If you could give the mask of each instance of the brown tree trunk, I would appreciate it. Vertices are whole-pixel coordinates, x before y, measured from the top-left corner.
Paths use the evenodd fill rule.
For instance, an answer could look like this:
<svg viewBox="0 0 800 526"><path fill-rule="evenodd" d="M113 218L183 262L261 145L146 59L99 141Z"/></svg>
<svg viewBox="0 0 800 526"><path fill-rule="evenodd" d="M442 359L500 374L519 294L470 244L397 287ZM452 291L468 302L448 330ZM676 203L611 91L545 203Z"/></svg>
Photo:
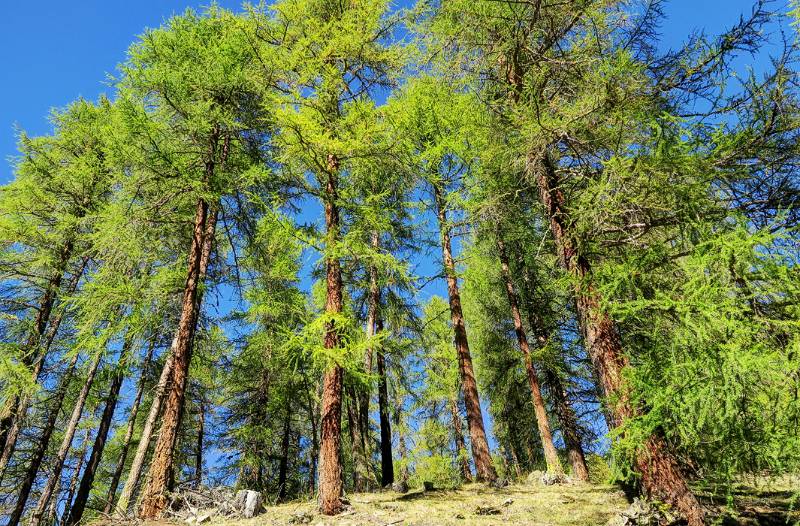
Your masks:
<svg viewBox="0 0 800 526"><path fill-rule="evenodd" d="M59 522L60 526L66 525L74 506L73 501L78 483L79 478L85 459L88 448L90 433L88 428L84 434L81 449L77 457L77 462L72 475L68 489L67 496L65 500L63 513ZM56 487L53 493L53 497L49 507L58 506L58 496L61 479L59 478L56 483Z"/></svg>
<svg viewBox="0 0 800 526"><path fill-rule="evenodd" d="M287 405L284 420L284 426L281 447L281 457L279 467L278 488L278 501L280 502L284 501L287 495L287 480L289 453L289 449L291 434L291 410L288 403Z"/></svg>
<svg viewBox="0 0 800 526"><path fill-rule="evenodd" d="M80 418L102 358L102 353L98 353L92 360L82 388L77 398L60 447L56 456L55 461L51 474L42 490L39 500L29 522L30 526L38 526L43 517L48 505L57 481L60 477L64 462L69 451Z"/></svg>
<svg viewBox="0 0 800 526"><path fill-rule="evenodd" d="M14 451L32 399L29 395L16 396L13 403L15 407L10 417L10 426L7 430L5 439L0 438L0 444L4 444L0 458L0 485L2 482L7 466ZM38 355L32 366L31 379L33 383L39 383L41 372L50 349L59 329L65 311L61 309L51 323L44 342ZM74 274L66 290L66 296L74 293L82 276L88 261L88 257L84 257L79 268Z"/></svg>
<svg viewBox="0 0 800 526"><path fill-rule="evenodd" d="M518 344L522 353L532 398L535 415L548 471L558 474L564 474L553 440L548 417L537 373L532 359L525 329L520 314L518 297L513 284L509 267L508 258L502 234L498 229L497 234L497 245L503 280L504 280Z"/></svg>
<svg viewBox="0 0 800 526"><path fill-rule="evenodd" d="M137 388L136 395L129 411L129 417L125 435L123 439L120 455L110 483L105 506L103 510L103 514L109 514L112 509L116 493L124 468L128 452L135 429L136 420L144 391L147 370L149 366L155 347L155 336L150 342L147 352L141 366L141 373Z"/></svg>
<svg viewBox="0 0 800 526"><path fill-rule="evenodd" d="M575 293L577 310L587 349L594 366L607 401L613 405L610 409L613 426L618 427L638 412L632 405L622 378L627 363L615 323L600 307L601 297L591 280L591 267L588 261L578 250L569 228L568 213L555 168L545 154L541 158L530 157L528 168L535 176L541 200L550 221L550 226L562 266L576 278ZM690 489L679 463L661 436L651 435L644 443L635 460L635 467L641 478L642 486L649 497L665 502L673 506L691 526L699 526L705 524L705 512Z"/></svg>
<svg viewBox="0 0 800 526"><path fill-rule="evenodd" d="M574 411L571 406L559 372L553 364L545 364L544 369L545 382L553 402L572 468L572 477L582 482L589 482L589 475L579 427ZM526 310L528 322L535 336L539 348L544 349L548 344L552 333L545 326L542 316L537 315L529 303ZM533 288L527 267L522 274L526 286L532 295ZM559 354L558 358L563 364L563 359Z"/></svg>
<svg viewBox="0 0 800 526"><path fill-rule="evenodd" d="M472 474L468 459L466 455L466 445L462 429L461 415L458 408L457 398L453 397L450 401L450 406L453 430L454 434L457 453L461 466L462 476L466 482L472 482Z"/></svg>
<svg viewBox="0 0 800 526"><path fill-rule="evenodd" d="M335 362L324 374L321 415L321 436L319 466L319 498L321 513L328 515L334 515L340 512L343 506L341 499L343 488L341 457L341 426L343 379L343 368ZM325 215L327 235L326 248L328 252L334 252L340 236L340 221L337 201L338 197L337 180L339 159L331 153L328 157L328 169L325 196ZM329 255L326 260L326 316L337 316L343 311L343 289L340 262L337 257ZM338 329L334 321L329 321L326 326L324 344L325 349L337 349L340 345L340 337Z"/></svg>
<svg viewBox="0 0 800 526"><path fill-rule="evenodd" d="M97 470L99 466L106 443L119 397L119 393L125 376L125 361L128 353L133 343L132 337L128 336L125 340L120 355L116 373L113 378L107 397L89 460L82 476L75 500L70 509L66 524L70 526L77 524L81 519L87 503Z"/></svg>
<svg viewBox="0 0 800 526"><path fill-rule="evenodd" d="M385 357L382 349L377 349L378 398L379 404L380 438L381 460L381 486L385 487L394 483L394 474L392 452L392 437L389 411L388 390ZM377 318L376 323L376 331L379 332L383 330L383 321Z"/></svg>
<svg viewBox="0 0 800 526"><path fill-rule="evenodd" d="M162 423L143 496L139 516L144 519L153 519L159 516L167 504L166 492L170 484L174 458L174 452L183 411L193 343L202 299L199 290L207 272L216 224L216 210L210 211L208 203L202 197L197 203L193 234L189 254L187 276L184 291L181 314L176 334L170 383L163 414L161 418ZM209 163L208 171L209 180L213 173L213 163Z"/></svg>
<svg viewBox="0 0 800 526"><path fill-rule="evenodd" d="M479 396L468 343L451 246L450 231L447 221L445 206L441 190L438 185L433 185L436 209L439 225L444 270L448 286L449 303L461 378L474 461L476 469L476 477L478 481L493 482L498 478L493 465L484 426Z"/></svg>
<svg viewBox="0 0 800 526"><path fill-rule="evenodd" d="M47 450L54 430L78 360L78 354L76 353L64 373L54 397L44 428L31 457L30 462L20 485L17 500L8 521L7 526L17 526L24 512L34 482Z"/></svg>
<svg viewBox="0 0 800 526"><path fill-rule="evenodd" d="M198 410L198 433L195 454L195 477L194 486L198 488L202 486L203 470L203 458L205 423L205 402L201 395Z"/></svg>
<svg viewBox="0 0 800 526"><path fill-rule="evenodd" d="M116 506L116 513L120 515L126 515L135 491L140 479L144 463L152 438L154 428L167 393L167 389L172 373L174 361L174 349L177 341L173 339L164 364L139 441L126 481Z"/></svg>

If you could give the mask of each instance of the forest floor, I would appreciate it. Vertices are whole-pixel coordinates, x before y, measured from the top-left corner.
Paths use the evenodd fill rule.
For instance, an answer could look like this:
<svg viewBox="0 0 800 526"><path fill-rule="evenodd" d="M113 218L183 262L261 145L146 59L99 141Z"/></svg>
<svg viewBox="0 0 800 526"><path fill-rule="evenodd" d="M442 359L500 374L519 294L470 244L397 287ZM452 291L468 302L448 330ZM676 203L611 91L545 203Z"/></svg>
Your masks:
<svg viewBox="0 0 800 526"><path fill-rule="evenodd" d="M547 486L536 483L519 483L500 489L491 488L480 484L468 484L457 490L411 491L405 494L389 491L349 495L349 509L336 517L327 517L319 514L313 501L300 501L268 506L265 512L252 519L227 519L212 516L205 524L209 526L288 526L300 524L315 526L482 526L507 524L538 526L602 526L629 506L624 494L616 486L593 484L571 484ZM797 489L785 484L755 485L740 484L730 499L704 491L699 492L705 505L713 512L712 522L717 525L766 526L792 526L800 524L800 502L795 502ZM137 526L185 526L185 523L170 521L149 521ZM92 526L108 525L113 522L97 521Z"/></svg>

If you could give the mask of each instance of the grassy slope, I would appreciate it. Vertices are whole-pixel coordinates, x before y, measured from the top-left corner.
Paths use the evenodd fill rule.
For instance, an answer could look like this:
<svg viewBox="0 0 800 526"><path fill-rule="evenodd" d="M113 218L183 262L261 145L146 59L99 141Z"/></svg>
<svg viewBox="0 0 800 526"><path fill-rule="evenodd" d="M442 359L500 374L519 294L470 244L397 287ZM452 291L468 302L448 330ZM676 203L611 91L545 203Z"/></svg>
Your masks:
<svg viewBox="0 0 800 526"><path fill-rule="evenodd" d="M352 525L407 525L422 526L515 524L537 526L595 526L604 524L611 516L627 507L627 501L615 487L604 485L576 485L544 486L537 484L519 484L500 489L494 489L471 483L458 490L429 492L413 491L403 495L392 492L350 495L351 509L343 514L332 518L316 514L314 502L292 503L269 507L265 514L250 520L228 521L211 521L213 526L241 526L284 525L297 523L303 518L308 524L337 526ZM501 511L498 515L477 515L478 507L492 507ZM514 502L504 505L510 499Z"/></svg>

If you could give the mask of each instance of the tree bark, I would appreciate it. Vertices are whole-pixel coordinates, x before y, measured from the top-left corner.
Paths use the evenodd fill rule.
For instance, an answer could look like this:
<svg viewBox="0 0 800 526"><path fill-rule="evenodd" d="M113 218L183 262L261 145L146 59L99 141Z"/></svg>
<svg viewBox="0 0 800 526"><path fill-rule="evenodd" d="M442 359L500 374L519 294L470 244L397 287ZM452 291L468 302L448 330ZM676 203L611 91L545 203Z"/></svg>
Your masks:
<svg viewBox="0 0 800 526"><path fill-rule="evenodd" d="M199 401L198 414L198 433L195 454L195 479L194 484L196 488L202 487L203 467L203 458L205 423L205 401L201 396Z"/></svg>
<svg viewBox="0 0 800 526"><path fill-rule="evenodd" d="M450 399L450 408L456 448L457 453L461 467L462 475L466 482L472 482L472 474L468 459L466 455L466 445L462 429L462 425L461 416L458 407L457 399L454 397Z"/></svg>
<svg viewBox="0 0 800 526"><path fill-rule="evenodd" d="M469 349L452 251L450 233L441 188L435 183L433 188L440 233L440 239L443 257L443 264L447 282L450 308L466 410L477 480L491 483L497 479L497 474L493 466L486 436L476 381Z"/></svg>
<svg viewBox="0 0 800 526"><path fill-rule="evenodd" d="M287 480L289 453L289 449L291 434L291 412L288 402L287 405L284 420L284 426L281 447L281 457L279 466L278 489L278 501L281 502L285 500L287 495Z"/></svg>
<svg viewBox="0 0 800 526"><path fill-rule="evenodd" d="M637 411L632 404L622 379L624 370L628 365L614 320L601 309L601 296L592 282L591 265L584 255L580 253L570 231L568 212L555 168L549 158L545 155L539 157L531 156L528 160L528 169L535 177L541 200L547 214L561 264L576 279L575 290L576 306L587 349L597 374L606 399L613 404L610 410L613 425L618 428L626 420L636 415ZM705 525L705 512L688 486L686 479L677 460L661 436L651 435L645 442L636 456L635 467L641 478L642 486L648 496L672 505L691 526Z"/></svg>
<svg viewBox="0 0 800 526"><path fill-rule="evenodd" d="M145 519L153 519L159 516L167 504L166 491L170 484L174 458L174 449L176 444L185 401L185 394L194 338L200 311L202 296L199 292L208 267L216 224L216 211L210 211L208 203L202 197L197 203L193 234L189 254L187 276L184 291L181 314L175 338L175 344L172 356L172 371L164 411L161 419L162 424L152 460L147 483L143 494L139 517ZM207 169L209 180L213 172L213 163L209 162Z"/></svg>
<svg viewBox="0 0 800 526"><path fill-rule="evenodd" d="M147 370L151 361L155 346L155 336L150 341L147 352L141 366L141 373L135 397L130 409L127 427L123 441L119 458L114 472L111 479L103 513L108 514L111 512L119 483L123 472L128 452L135 429L136 420L144 391Z"/></svg>
<svg viewBox="0 0 800 526"><path fill-rule="evenodd" d="M161 373L141 435L126 481L116 506L116 512L120 515L126 515L132 498L140 479L144 463L152 438L154 428L167 393L167 389L172 373L174 361L174 349L177 341L173 339Z"/></svg>
<svg viewBox="0 0 800 526"><path fill-rule="evenodd" d="M125 376L124 364L133 342L132 336L128 335L125 339L120 355L116 373L113 378L105 402L104 408L89 460L82 476L75 500L70 508L66 524L72 526L80 522L87 503L97 470L99 466L111 426L118 401L119 395Z"/></svg>
<svg viewBox="0 0 800 526"><path fill-rule="evenodd" d="M42 433L31 457L30 463L20 484L16 503L6 526L17 526L24 512L34 482L47 450L54 430L78 360L78 354L76 353L63 375L53 401Z"/></svg>
<svg viewBox="0 0 800 526"><path fill-rule="evenodd" d="M392 436L389 409L387 377L385 362L385 357L383 349L377 349L378 398L379 404L380 438L381 460L381 486L384 487L394 483L394 474L392 452ZM383 330L383 321L380 319L376 319L376 331L379 332Z"/></svg>
<svg viewBox="0 0 800 526"><path fill-rule="evenodd" d="M30 395L18 395L13 402L16 408L10 418L10 425L5 434L5 438L0 438L0 444L4 444L0 459L0 485L4 477L7 466L14 451L32 399ZM36 359L32 365L31 377L32 383L39 383L41 372L50 349L59 329L64 313L62 308L51 323L44 343ZM89 259L84 257L79 268L74 274L66 290L67 295L74 293L82 276Z"/></svg>
<svg viewBox="0 0 800 526"><path fill-rule="evenodd" d="M519 307L519 302L511 276L505 244L501 233L498 228L497 235L497 245L502 275L504 281L510 307L518 344L522 353L532 397L533 406L548 471L558 474L564 474L553 440L548 417L537 373L532 359L525 329L522 323Z"/></svg>
<svg viewBox="0 0 800 526"><path fill-rule="evenodd" d="M71 511L74 506L73 501L78 483L79 478L85 459L88 448L90 433L88 428L85 432L80 452L77 457L77 462L72 475L64 505L64 510L58 525L63 526L67 524L68 517L71 516ZM53 493L53 497L51 500L50 508L58 506L58 490L61 481L60 476L56 483L56 488Z"/></svg>
<svg viewBox="0 0 800 526"><path fill-rule="evenodd" d="M341 424L343 380L343 368L335 362L324 374L321 415L321 436L319 466L319 497L321 513L328 515L334 515L340 512L343 506L341 499L343 488L341 457ZM338 197L337 180L339 161L335 155L329 153L325 199L325 215L327 235L326 249L330 252L334 252L340 236L340 219L337 201ZM326 316L337 316L342 312L343 302L343 289L340 262L336 256L328 255L326 261ZM326 326L324 344L325 349L337 349L340 345L340 335L335 322L331 319Z"/></svg>
<svg viewBox="0 0 800 526"><path fill-rule="evenodd" d="M51 474L44 486L38 502L29 522L30 526L38 526L43 517L57 481L60 477L66 457L68 453L84 407L102 358L102 353L98 352L91 362L85 381L76 401L69 421L66 428L63 440L55 459Z"/></svg>

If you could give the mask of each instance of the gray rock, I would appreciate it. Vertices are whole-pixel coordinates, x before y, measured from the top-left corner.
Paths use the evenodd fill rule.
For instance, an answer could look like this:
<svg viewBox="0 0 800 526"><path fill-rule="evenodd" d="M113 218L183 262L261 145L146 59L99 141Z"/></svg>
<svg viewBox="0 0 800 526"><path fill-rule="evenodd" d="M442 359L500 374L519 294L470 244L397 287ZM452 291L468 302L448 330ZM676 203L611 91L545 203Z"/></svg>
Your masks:
<svg viewBox="0 0 800 526"><path fill-rule="evenodd" d="M606 524L606 526L663 526L675 523L675 518L665 511L647 500L636 498L628 508L616 516L611 518Z"/></svg>
<svg viewBox="0 0 800 526"><path fill-rule="evenodd" d="M261 493L253 490L242 490L236 493L236 506L243 518L250 518L254 517L263 511L264 505L263 497Z"/></svg>
<svg viewBox="0 0 800 526"><path fill-rule="evenodd" d="M567 478L564 474L552 473L546 473L541 476L540 481L542 485L549 486L557 484L564 484L568 482Z"/></svg>
<svg viewBox="0 0 800 526"><path fill-rule="evenodd" d="M499 478L489 483L490 487L496 488L498 489L503 488L509 485L509 483L507 479L503 478Z"/></svg>
<svg viewBox="0 0 800 526"><path fill-rule="evenodd" d="M391 489L396 492L401 493L407 493L409 488L406 482L401 480L401 481L395 483L391 485Z"/></svg>
<svg viewBox="0 0 800 526"><path fill-rule="evenodd" d="M530 485L531 484L539 483L542 477L545 473L544 471L536 470L531 472L530 472L528 476L527 477L527 481Z"/></svg>

